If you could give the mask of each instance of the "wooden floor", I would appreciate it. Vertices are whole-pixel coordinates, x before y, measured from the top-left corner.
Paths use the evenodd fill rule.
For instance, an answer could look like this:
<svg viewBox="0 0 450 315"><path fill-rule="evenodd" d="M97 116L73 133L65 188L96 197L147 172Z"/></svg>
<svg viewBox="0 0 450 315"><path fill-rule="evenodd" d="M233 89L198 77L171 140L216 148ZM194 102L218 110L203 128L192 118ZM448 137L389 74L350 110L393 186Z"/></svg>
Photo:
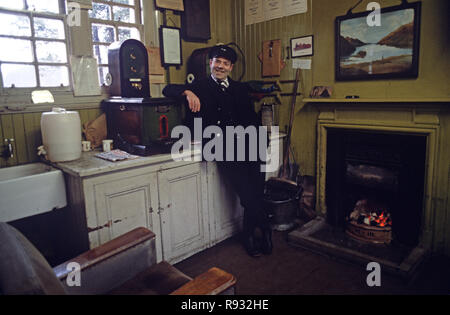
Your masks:
<svg viewBox="0 0 450 315"><path fill-rule="evenodd" d="M368 287L366 280L370 272L359 266L317 254L288 244L286 240L286 232L274 232L273 238L274 244L274 250L272 255L253 258L247 255L242 247L238 238L234 237L178 263L176 267L188 275L194 277L214 266L221 268L233 274L237 279L236 293L240 295L295 295L306 294L319 295L330 294L343 295L366 294L392 294L396 295L413 294L450 294L450 257L431 257L412 283L408 284L401 279L381 272L381 287Z"/></svg>

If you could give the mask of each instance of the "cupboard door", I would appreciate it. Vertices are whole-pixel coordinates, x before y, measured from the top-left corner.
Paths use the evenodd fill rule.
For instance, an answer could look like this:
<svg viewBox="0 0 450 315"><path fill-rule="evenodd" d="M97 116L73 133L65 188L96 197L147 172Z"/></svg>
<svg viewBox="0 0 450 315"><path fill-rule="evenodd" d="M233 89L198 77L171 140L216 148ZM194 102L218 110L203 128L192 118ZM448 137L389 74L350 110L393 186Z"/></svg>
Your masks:
<svg viewBox="0 0 450 315"><path fill-rule="evenodd" d="M240 203L240 200L231 183L228 181L226 176L219 171L216 163L207 163L208 183L208 200L210 212L211 240L213 245L230 237L238 233L241 229L243 217L243 208Z"/></svg>
<svg viewBox="0 0 450 315"><path fill-rule="evenodd" d="M162 237L163 259L172 263L180 261L205 248L209 245L209 239L208 216L206 194L206 175L204 163L197 163L158 172L158 177L160 208L159 209Z"/></svg>
<svg viewBox="0 0 450 315"><path fill-rule="evenodd" d="M156 215L156 210L158 206L157 181L157 173L142 174L140 170L139 175L131 172L123 172L97 177L86 181L85 188L87 221L89 234L90 248L96 247L112 239L128 232L137 227L145 227L153 231L156 235L157 256L161 257L160 239L159 224Z"/></svg>

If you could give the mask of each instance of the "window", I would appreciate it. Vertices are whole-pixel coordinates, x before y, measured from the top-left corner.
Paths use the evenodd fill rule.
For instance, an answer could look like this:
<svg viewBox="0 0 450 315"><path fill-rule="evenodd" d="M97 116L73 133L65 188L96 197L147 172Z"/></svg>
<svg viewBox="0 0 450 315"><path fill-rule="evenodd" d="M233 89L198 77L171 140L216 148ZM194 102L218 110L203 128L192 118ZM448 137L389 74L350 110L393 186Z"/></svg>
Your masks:
<svg viewBox="0 0 450 315"><path fill-rule="evenodd" d="M91 23L93 46L93 52L97 60L99 67L99 81L102 86L105 82L108 71L108 46L115 41L123 41L130 38L140 40L143 32L143 24L141 12L141 4L139 0L94 0L92 10L88 11Z"/></svg>
<svg viewBox="0 0 450 315"><path fill-rule="evenodd" d="M61 0L48 0L44 1L34 0L0 0L0 65L1 83L4 88L70 87L67 39L67 30L65 22L64 6Z"/></svg>

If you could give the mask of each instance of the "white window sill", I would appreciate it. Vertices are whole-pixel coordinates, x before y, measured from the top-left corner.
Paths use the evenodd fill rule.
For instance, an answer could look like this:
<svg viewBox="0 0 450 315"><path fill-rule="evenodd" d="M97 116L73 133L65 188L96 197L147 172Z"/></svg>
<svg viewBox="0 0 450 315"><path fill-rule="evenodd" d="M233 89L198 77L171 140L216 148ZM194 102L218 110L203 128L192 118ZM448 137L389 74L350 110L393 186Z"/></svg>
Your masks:
<svg viewBox="0 0 450 315"><path fill-rule="evenodd" d="M28 91L24 90L19 93L4 94L0 95L0 114L21 113L38 112L42 112L50 110L55 106L62 107L68 110L77 110L95 108L99 108L103 99L108 98L108 94L106 88L102 88L102 94L97 96L74 96L72 91L52 91L55 101L54 103L33 104L31 100L31 89Z"/></svg>

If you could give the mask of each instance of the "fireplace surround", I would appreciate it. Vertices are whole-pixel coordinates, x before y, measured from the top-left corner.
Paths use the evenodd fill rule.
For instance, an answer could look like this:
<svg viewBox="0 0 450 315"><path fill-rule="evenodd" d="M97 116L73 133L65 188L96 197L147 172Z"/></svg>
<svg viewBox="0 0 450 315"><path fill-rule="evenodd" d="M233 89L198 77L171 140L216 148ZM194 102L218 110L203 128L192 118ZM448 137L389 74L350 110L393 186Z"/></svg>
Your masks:
<svg viewBox="0 0 450 315"><path fill-rule="evenodd" d="M316 210L320 215L327 217L328 208L326 195L328 140L328 133L335 133L340 130L348 130L355 133L378 134L383 134L387 137L403 137L412 139L419 138L425 142L423 170L424 174L423 197L420 208L421 216L420 225L416 243L420 243L424 248L431 248L432 242L433 219L432 214L432 200L433 193L436 188L437 154L440 128L438 111L432 108L418 107L405 104L371 104L360 103L356 104L339 104L339 106L322 107L317 122L317 193ZM403 140L394 140L393 142L400 142Z"/></svg>
<svg viewBox="0 0 450 315"><path fill-rule="evenodd" d="M364 230L364 226L368 225L367 234L380 234L391 227L387 226L377 227L376 218L379 214L382 218L389 216L392 223L392 239L408 246L414 246L418 244L422 217L425 167L426 136L418 134L410 134L348 129L338 128L329 128L327 137L326 197L327 211L326 215L328 223L337 228L352 228L352 232ZM366 222L356 222L362 215L352 221L349 217L357 207L362 208L355 211L368 213ZM390 238L375 238L373 242L391 242ZM359 230L352 224L358 224ZM369 216L374 218L370 223Z"/></svg>

